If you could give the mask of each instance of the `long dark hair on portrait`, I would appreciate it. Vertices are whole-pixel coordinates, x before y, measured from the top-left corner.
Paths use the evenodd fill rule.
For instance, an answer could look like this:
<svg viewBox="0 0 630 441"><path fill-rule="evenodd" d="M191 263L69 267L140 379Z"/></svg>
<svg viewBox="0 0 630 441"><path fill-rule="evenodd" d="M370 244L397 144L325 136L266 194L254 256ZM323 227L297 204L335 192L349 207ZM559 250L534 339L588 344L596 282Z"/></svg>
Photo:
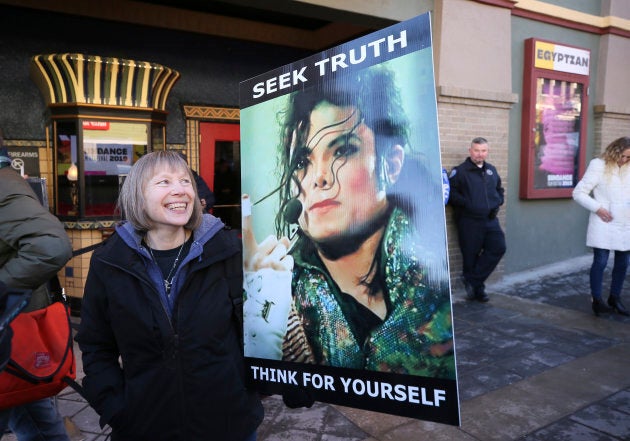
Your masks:
<svg viewBox="0 0 630 441"><path fill-rule="evenodd" d="M324 83L292 94L286 109L280 116L283 120L281 127L279 167L282 174L280 178L281 186L279 190L280 208L275 220L276 231L279 236L290 234L291 222L286 219L287 206L293 201L299 192L300 184L295 175L300 157L291 153L309 145L308 135L311 113L317 105L324 102L341 107L354 107L359 115L359 119L374 131L376 149L378 180L381 189L386 189L389 196L395 190L388 185L385 169L385 156L388 147L397 144L404 147L408 145L408 129L409 123L403 108L399 91L395 83L394 73L380 64L346 76L338 81Z"/></svg>
<svg viewBox="0 0 630 441"><path fill-rule="evenodd" d="M322 84L291 94L287 107L279 116L282 121L278 162L280 171L279 206L275 221L276 233L280 236L298 236L298 242L305 246L312 246L299 228L295 229L302 205L296 200L301 188L296 172L300 167L300 150L309 148L311 142L308 138L311 112L321 103L328 103L336 106L354 108L358 115L357 120L370 127L375 136L377 179L380 190L385 190L390 208L383 218L375 220L375 227L384 225L394 207L399 207L419 227L415 214L414 202L421 193L423 198L441 196L441 191L431 177L419 155L409 145L409 121L404 111L400 92L396 85L394 73L382 64L354 72L337 81ZM389 148L394 145L401 145L405 151L403 167L397 182L389 182L386 166L386 157ZM382 287L383 279L376 269L381 258L380 251L374 257L372 267L361 282L368 286L371 292L376 292ZM351 249L326 249L322 243L316 247L330 258L335 258L335 251L342 255ZM358 237L344 241L344 247L358 247L363 238ZM336 167L332 169L334 181ZM436 206L443 208L440 200Z"/></svg>

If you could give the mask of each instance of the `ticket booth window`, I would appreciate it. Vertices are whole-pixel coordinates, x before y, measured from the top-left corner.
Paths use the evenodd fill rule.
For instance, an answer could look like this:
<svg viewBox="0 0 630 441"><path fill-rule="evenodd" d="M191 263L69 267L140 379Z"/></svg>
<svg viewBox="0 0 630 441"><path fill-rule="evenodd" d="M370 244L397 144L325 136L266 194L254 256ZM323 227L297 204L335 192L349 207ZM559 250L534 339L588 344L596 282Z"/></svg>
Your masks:
<svg viewBox="0 0 630 441"><path fill-rule="evenodd" d="M584 172L585 160L586 122L585 112L587 108L590 54L587 50L560 45L535 39L528 39L526 43L526 57L524 77L520 195L521 199L560 198L571 197L573 189Z"/></svg>
<svg viewBox="0 0 630 441"><path fill-rule="evenodd" d="M57 215L84 218L94 218L116 216L116 203L121 185L132 165L149 150L150 145L164 146L158 143L154 144L149 137L149 125L145 123L101 120L76 120L70 121L55 121L55 137L57 192ZM159 136L160 130L154 130Z"/></svg>
<svg viewBox="0 0 630 441"><path fill-rule="evenodd" d="M78 181L77 152L78 148L76 123L57 123L56 145L57 143L56 152L56 214L62 216L77 216L79 212L78 201Z"/></svg>

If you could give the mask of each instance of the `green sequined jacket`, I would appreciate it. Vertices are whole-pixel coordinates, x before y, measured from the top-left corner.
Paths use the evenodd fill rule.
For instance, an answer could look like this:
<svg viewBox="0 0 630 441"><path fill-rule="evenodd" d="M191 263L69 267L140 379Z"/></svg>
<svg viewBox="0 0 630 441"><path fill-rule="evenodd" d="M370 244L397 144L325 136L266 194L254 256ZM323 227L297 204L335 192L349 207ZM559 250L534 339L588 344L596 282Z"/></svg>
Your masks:
<svg viewBox="0 0 630 441"><path fill-rule="evenodd" d="M383 277L388 298L388 312L384 321L370 332L368 341L358 342L342 309L343 296L315 252L305 241L299 241L292 253L295 260L293 279L293 291L294 301L290 331L285 341L285 359L308 361L324 365L381 371L449 379L455 379L455 366L449 293L447 289L432 288L425 283L426 276L425 271L418 259L418 235L410 220L401 210L396 208L390 216L381 245L381 261L379 267ZM301 357L295 354L296 341L309 342L303 350L308 356ZM288 349L287 339L293 342L293 354L287 356Z"/></svg>

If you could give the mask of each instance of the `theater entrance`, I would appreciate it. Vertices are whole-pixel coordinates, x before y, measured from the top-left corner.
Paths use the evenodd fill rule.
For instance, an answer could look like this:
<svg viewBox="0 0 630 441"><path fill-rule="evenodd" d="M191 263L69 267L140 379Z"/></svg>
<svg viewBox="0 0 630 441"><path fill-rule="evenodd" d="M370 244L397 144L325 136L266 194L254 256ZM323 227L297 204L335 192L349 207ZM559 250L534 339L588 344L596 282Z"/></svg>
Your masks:
<svg viewBox="0 0 630 441"><path fill-rule="evenodd" d="M215 197L215 204L212 209L212 214L222 219L227 226L240 231L241 225L240 196L241 192L240 185L240 124L233 123L200 122L200 142L199 155L200 163L199 172L201 176L208 184L214 193Z"/></svg>

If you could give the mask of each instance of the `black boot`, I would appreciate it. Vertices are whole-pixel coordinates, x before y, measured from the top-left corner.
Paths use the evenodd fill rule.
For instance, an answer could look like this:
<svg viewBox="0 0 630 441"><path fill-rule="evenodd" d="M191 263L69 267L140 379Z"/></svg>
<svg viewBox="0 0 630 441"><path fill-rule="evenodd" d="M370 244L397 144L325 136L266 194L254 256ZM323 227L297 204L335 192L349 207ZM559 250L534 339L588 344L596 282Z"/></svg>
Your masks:
<svg viewBox="0 0 630 441"><path fill-rule="evenodd" d="M608 305L615 311L621 315L628 316L630 316L630 312L628 310L623 304L620 299L615 297L611 295L608 299Z"/></svg>
<svg viewBox="0 0 630 441"><path fill-rule="evenodd" d="M607 306L602 299L597 299L593 298L592 301L592 307L593 311L596 316L599 316L600 313L608 313L612 312L612 309Z"/></svg>
<svg viewBox="0 0 630 441"><path fill-rule="evenodd" d="M480 287L475 289L475 299L480 302L484 303L489 301L489 297L486 293L483 285Z"/></svg>
<svg viewBox="0 0 630 441"><path fill-rule="evenodd" d="M466 295L466 299L470 301L472 301L476 299L475 291L471 284L464 280L464 284Z"/></svg>

